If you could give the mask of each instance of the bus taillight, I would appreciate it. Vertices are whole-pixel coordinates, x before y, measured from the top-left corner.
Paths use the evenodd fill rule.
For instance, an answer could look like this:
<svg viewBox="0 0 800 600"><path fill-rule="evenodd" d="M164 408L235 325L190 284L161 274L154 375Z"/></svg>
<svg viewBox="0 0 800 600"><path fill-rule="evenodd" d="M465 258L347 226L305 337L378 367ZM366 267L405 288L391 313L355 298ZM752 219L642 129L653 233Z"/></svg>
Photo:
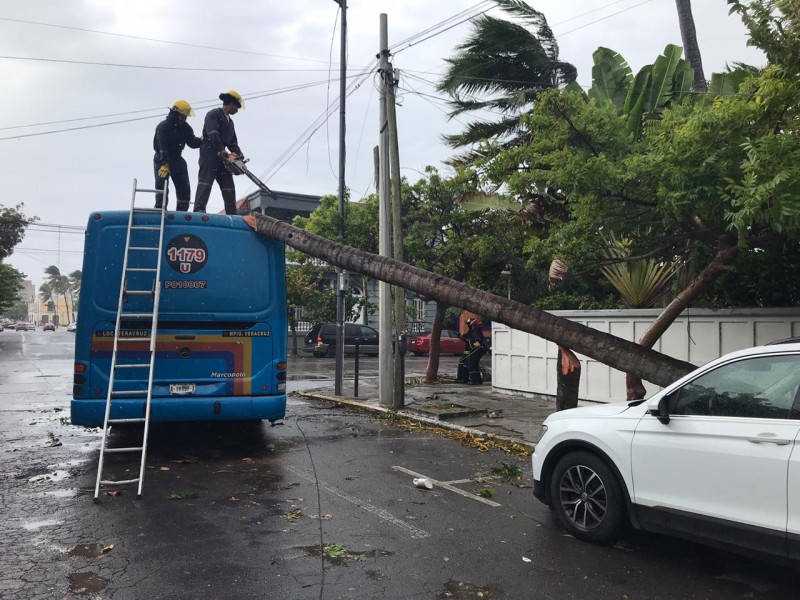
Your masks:
<svg viewBox="0 0 800 600"><path fill-rule="evenodd" d="M74 368L74 372L77 373L83 373L85 372L87 368L85 364L81 363L75 363Z"/></svg>
<svg viewBox="0 0 800 600"><path fill-rule="evenodd" d="M280 371L285 371L287 368L287 362L280 362L278 363L277 364L277 369Z"/></svg>

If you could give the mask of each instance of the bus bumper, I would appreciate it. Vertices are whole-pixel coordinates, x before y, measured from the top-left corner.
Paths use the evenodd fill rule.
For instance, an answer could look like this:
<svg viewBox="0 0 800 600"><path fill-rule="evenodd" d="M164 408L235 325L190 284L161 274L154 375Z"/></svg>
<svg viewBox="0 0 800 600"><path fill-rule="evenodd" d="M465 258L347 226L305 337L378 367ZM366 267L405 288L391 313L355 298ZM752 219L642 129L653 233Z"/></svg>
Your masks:
<svg viewBox="0 0 800 600"><path fill-rule="evenodd" d="M286 396L282 395L246 397L199 397L195 396L183 397L152 398L150 422L228 421L233 420L264 420L275 421L285 418ZM73 399L71 403L71 424L89 427L103 427L106 399ZM112 403L110 419L128 419L145 417L145 398L140 398L115 399Z"/></svg>

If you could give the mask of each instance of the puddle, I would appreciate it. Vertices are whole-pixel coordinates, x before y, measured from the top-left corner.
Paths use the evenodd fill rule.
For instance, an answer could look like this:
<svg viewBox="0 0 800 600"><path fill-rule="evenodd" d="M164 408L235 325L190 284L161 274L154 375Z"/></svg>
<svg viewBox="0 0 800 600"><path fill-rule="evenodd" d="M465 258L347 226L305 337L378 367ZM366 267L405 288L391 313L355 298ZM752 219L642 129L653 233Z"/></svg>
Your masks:
<svg viewBox="0 0 800 600"><path fill-rule="evenodd" d="M326 553L325 562L334 566L343 566L349 562L362 561L369 559L380 558L393 555L395 553L384 550L372 550L363 552L359 552L348 550L341 548L341 553L336 556L330 557ZM298 549L303 551L307 557L319 558L321 555L320 545L299 547Z"/></svg>
<svg viewBox="0 0 800 600"><path fill-rule="evenodd" d="M113 550L114 546L113 544L98 544L80 544L70 547L67 551L67 555L74 557L82 557L95 558L106 554Z"/></svg>
<svg viewBox="0 0 800 600"><path fill-rule="evenodd" d="M32 532L37 531L43 528L57 526L62 524L62 521L53 519L49 519L51 520L34 521L23 523L22 526L25 530Z"/></svg>
<svg viewBox="0 0 800 600"><path fill-rule="evenodd" d="M75 594L84 595L99 592L107 586L108 582L94 572L78 572L69 575L70 587L70 591Z"/></svg>
<svg viewBox="0 0 800 600"><path fill-rule="evenodd" d="M51 482L53 483L62 481L66 479L71 476L70 471L60 470L55 471L35 476L28 479L28 483Z"/></svg>
<svg viewBox="0 0 800 600"><path fill-rule="evenodd" d="M470 600L480 598L485 600L505 598L505 593L499 586L491 585L483 587L464 582L451 580L445 584L444 591L437 596L437 600L449 600L453 599L458 600Z"/></svg>
<svg viewBox="0 0 800 600"><path fill-rule="evenodd" d="M77 497L79 494L79 490L75 488L69 488L65 489L53 490L35 493L33 497L38 497L45 498L43 497L60 498L68 498Z"/></svg>
<svg viewBox="0 0 800 600"><path fill-rule="evenodd" d="M279 453L288 451L293 449L297 447L297 440L286 440L267 444L267 450L271 453Z"/></svg>

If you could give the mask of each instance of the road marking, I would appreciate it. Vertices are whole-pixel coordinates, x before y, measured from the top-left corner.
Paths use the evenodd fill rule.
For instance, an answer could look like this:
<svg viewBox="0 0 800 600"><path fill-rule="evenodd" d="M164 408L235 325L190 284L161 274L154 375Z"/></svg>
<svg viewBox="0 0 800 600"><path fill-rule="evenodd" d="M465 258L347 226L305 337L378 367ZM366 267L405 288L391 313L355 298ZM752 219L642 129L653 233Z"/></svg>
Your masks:
<svg viewBox="0 0 800 600"><path fill-rule="evenodd" d="M347 501L359 508L376 516L382 520L399 528L405 531L411 535L412 539L423 539L431 536L428 532L420 529L393 515L387 511L370 504L320 480L316 481L311 475L291 466L286 465L285 468L308 482L317 484L322 488L338 497Z"/></svg>
<svg viewBox="0 0 800 600"><path fill-rule="evenodd" d="M470 483L474 482L481 483L487 481L491 481L500 479L500 476L483 476L485 477L469 478L442 482L451 485L456 485Z"/></svg>
<svg viewBox="0 0 800 600"><path fill-rule="evenodd" d="M411 475L417 478L426 478L430 480L433 485L437 485L443 488L463 496L480 502L493 507L498 507L502 505L495 502L471 493L467 492L456 487L447 482L439 481L422 474L410 470L400 466L392 466L392 469Z"/></svg>

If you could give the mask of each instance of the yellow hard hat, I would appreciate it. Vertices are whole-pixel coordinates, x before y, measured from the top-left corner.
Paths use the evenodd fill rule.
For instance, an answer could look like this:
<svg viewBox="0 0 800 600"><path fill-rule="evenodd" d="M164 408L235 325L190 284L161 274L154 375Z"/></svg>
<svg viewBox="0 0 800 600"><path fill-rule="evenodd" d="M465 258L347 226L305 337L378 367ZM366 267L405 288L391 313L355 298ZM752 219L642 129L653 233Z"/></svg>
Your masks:
<svg viewBox="0 0 800 600"><path fill-rule="evenodd" d="M194 111L188 102L182 99L177 100L169 110L178 112L188 117L194 117L195 115Z"/></svg>
<svg viewBox="0 0 800 600"><path fill-rule="evenodd" d="M238 104L239 108L244 108L244 101L241 95L237 91L233 90L229 90L229 91L221 93L218 98L224 102L231 100Z"/></svg>

